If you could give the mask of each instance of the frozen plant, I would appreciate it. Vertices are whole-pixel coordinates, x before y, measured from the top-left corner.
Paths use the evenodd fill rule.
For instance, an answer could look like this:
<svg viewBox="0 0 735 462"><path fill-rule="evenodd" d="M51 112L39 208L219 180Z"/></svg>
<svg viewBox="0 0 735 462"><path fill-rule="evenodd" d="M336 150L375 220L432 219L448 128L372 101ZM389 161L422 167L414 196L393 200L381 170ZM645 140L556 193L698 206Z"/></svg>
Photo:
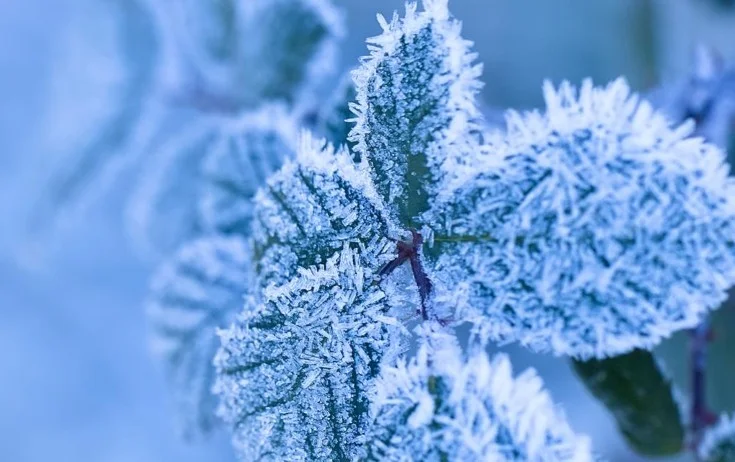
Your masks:
<svg viewBox="0 0 735 462"><path fill-rule="evenodd" d="M545 110L523 114L508 112L503 133L488 129L475 102L481 68L444 0L426 0L423 11L408 3L405 16L379 20L384 33L368 40L370 54L355 71L354 125L341 149L303 133L296 157L246 147L229 151L226 158L254 165L269 152L283 164L256 193L246 174L228 175L224 207L207 208L210 222L236 223L218 230L248 239L254 278L241 289L249 298L239 318L221 333L222 345L216 357L219 414L233 428L236 451L245 460L287 459L292 460L593 460L587 440L571 431L532 374L512 379L506 359L489 360L481 351L490 341L515 341L539 351L599 362L579 362L578 373L603 401L633 416L641 410L618 395L643 389L659 392L660 400L646 408L655 414L625 428L632 443L644 453L668 454L684 448L682 416L670 384L646 351L676 331L694 327L722 302L735 277L735 245L730 236L735 213L732 183L722 150L692 135L694 124L677 125L633 94L622 78L605 87L544 84ZM431 335L414 359L409 359L407 323L417 321L449 329L467 322L473 327L467 354L459 352L456 342ZM651 374L597 382L622 366L639 365ZM670 427L641 433L638 428L657 424L663 414ZM604 358L620 355L621 360L612 364ZM205 203L217 204L207 192Z"/></svg>
<svg viewBox="0 0 735 462"><path fill-rule="evenodd" d="M215 389L222 398L221 414L233 427L236 450L243 460L351 460L364 457L364 437L370 427L369 395L380 364L393 361L405 350L405 330L395 317L397 313L381 287L371 283L371 275L362 268L358 251L346 247L323 264L303 270L301 276L279 286L272 286L264 292L264 303L246 306L238 323L221 334L222 346L215 359L218 377Z"/></svg>
<svg viewBox="0 0 735 462"><path fill-rule="evenodd" d="M150 314L154 340L168 371L189 432L209 429L219 417L231 427L235 449L242 460L371 460L568 461L594 461L588 438L575 434L532 371L513 378L507 357L488 358L484 350L493 342L516 342L538 352L570 357L580 378L612 411L631 446L648 456L681 453L687 437L698 446L704 407L697 391L692 406L696 424L688 428L672 383L650 350L675 332L694 328L699 342L708 335L706 317L722 303L735 280L735 188L719 140L699 138L723 130L722 112L698 111L693 121L659 110L633 93L623 77L605 86L544 83L545 109L522 113L507 111L504 125L485 121L476 99L482 67L444 0L407 3L405 15L378 19L383 33L367 40L369 54L320 108L315 97L322 69L332 69L333 42L341 33L337 11L323 0L221 1L206 4L183 2L185 20L170 29L180 63L185 71L175 100L183 109L173 137L160 137L164 153L145 166L130 221L143 243L163 257L182 247L160 272L151 297ZM472 332L463 349L454 329L466 323ZM695 380L701 379L703 349L695 346ZM193 18L201 21L193 29L180 27Z"/></svg>
<svg viewBox="0 0 735 462"><path fill-rule="evenodd" d="M199 221L197 196L201 193L203 170L208 161L232 133L228 126L236 125L251 112L263 112L262 106L281 105L283 115L297 125L323 126L322 120L312 120L319 110L318 103L337 71L338 43L344 33L342 13L328 0L216 0L203 2L187 0L129 0L114 3L122 12L117 60L128 67L130 86L123 89L124 104L119 114L112 114L110 123L88 147L65 158L63 167L55 170L33 211L32 230L36 232L52 226L106 191L115 180L134 170L136 177L126 219L132 242L141 255L157 260L170 254L185 241L209 231ZM262 178L252 186L256 187L266 179ZM320 112L319 117L333 117ZM281 120L274 126L281 128Z"/></svg>
<svg viewBox="0 0 735 462"><path fill-rule="evenodd" d="M230 323L242 305L245 296L242 292L253 285L253 274L250 267L251 254L245 241L237 237L213 236L191 242L178 251L171 261L162 267L154 279L147 309L149 322L154 334L151 340L152 351L165 363L167 377L173 385L174 402L181 417L181 433L188 438L193 438L215 426L217 420L214 412L217 402L211 390L214 380L214 371L210 364L219 344L216 335L216 328Z"/></svg>
<svg viewBox="0 0 735 462"><path fill-rule="evenodd" d="M376 422L374 433L369 444L371 460L442 461L448 460L479 461L590 461L590 440L574 433L543 387L541 380L532 369L513 377L509 358L501 353L491 360L484 352L475 352L465 361L455 338L450 334L429 328L420 333L424 338L416 357L407 362L405 358L384 369L376 386L376 396L373 403Z"/></svg>
<svg viewBox="0 0 735 462"><path fill-rule="evenodd" d="M441 249L436 268L440 280L444 272L450 300L459 284L465 284L467 294L459 317L474 322L481 338L516 340L536 350L583 358L612 356L640 348L649 349L677 330L694 327L705 313L718 307L735 279L735 243L731 237L735 203L731 200L735 191L723 151L690 135L694 127L691 123L673 129L668 119L631 93L625 81L619 80L599 89L587 80L578 91L565 82L557 90L547 83L544 90L546 110L522 115L510 111L506 136L489 150L491 157L464 178L439 208L438 221L432 224Z"/></svg>
<svg viewBox="0 0 735 462"><path fill-rule="evenodd" d="M250 243L246 241L254 215L253 199L259 189L297 150L299 125L308 122L320 81L335 69L336 41L341 34L341 15L328 1L294 0L243 2L227 0L203 4L197 2L171 3L172 16L162 16L169 59L178 63L179 79L199 79L197 85L183 85L185 91L174 98L172 108L182 108L182 121L175 127L176 133L159 140L160 147L141 173L127 210L127 224L133 241L142 253L165 260L154 280L149 313L154 349L165 365L183 423L182 429L190 438L209 431L218 420L214 414L216 401L211 392L214 353L207 345L217 344L215 329L229 324L241 307L244 291L258 297L254 278L244 278L242 274L252 274L249 255L243 264L241 254L227 256L232 251L251 253ZM330 111L323 110L311 124L330 128L342 132ZM222 274L218 268L229 266L240 273ZM336 107L347 106L337 101L344 91L340 89L333 98ZM198 25L194 29L183 27L193 21ZM252 73L254 65L262 73ZM284 24L288 34L280 32Z"/></svg>

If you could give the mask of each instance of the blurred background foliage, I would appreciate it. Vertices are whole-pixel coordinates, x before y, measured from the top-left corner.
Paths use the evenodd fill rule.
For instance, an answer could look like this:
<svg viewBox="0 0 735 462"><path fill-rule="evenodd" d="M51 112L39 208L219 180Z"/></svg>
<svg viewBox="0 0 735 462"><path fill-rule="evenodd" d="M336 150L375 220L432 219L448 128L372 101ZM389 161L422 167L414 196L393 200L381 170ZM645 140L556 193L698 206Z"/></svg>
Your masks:
<svg viewBox="0 0 735 462"><path fill-rule="evenodd" d="M147 288L151 265L136 258L126 242L120 213L138 168L144 168L159 140L156 135L137 133L129 121L141 117L143 105L156 105L140 91L167 73L154 75L153 66L167 59L144 0L29 0L0 3L0 217L0 308L3 314L0 331L0 461L228 461L232 456L224 435L205 442L185 443L178 439L160 371L147 354L142 300ZM464 36L474 41L485 68L483 97L488 106L530 108L540 104L542 79L579 81L588 75L600 84L623 74L640 91L688 74L693 48L700 42L717 48L729 63L735 62L735 4L722 0L452 0L451 9L464 23ZM597 449L611 461L641 461L626 448L605 409L574 378L567 362L509 348L517 371L529 365L538 368L558 402L563 403L575 428L591 435ZM110 192L95 191L82 212L69 214L50 235L37 236L25 224L54 211L54 203L36 207L55 172L70 168L83 175L94 175L96 164L71 162L81 152L107 153L105 158L125 159L132 143L139 154L128 170L114 171L117 178ZM712 376L708 385L714 411L735 411L735 368L728 367L735 347L735 326L734 306L726 306L714 316L715 338L710 356ZM380 32L374 15L402 8L402 0L338 0L348 23L340 60L346 70L365 52L364 39ZM684 333L659 347L666 367L686 394L688 353ZM52 197L61 202L70 191L61 186Z"/></svg>

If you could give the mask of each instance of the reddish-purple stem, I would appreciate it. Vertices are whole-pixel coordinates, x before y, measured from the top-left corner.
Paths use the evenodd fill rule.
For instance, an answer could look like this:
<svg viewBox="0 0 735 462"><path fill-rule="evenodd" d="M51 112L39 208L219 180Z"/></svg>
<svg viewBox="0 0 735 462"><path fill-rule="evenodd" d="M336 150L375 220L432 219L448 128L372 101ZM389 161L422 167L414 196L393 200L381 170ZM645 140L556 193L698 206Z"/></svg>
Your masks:
<svg viewBox="0 0 735 462"><path fill-rule="evenodd" d="M708 317L706 318L695 328L690 333L691 388L692 395L690 413L691 429L691 445L692 449L695 453L700 443L704 430L716 420L715 416L709 409L706 398L706 377L707 355L707 347L712 338L712 332Z"/></svg>
<svg viewBox="0 0 735 462"><path fill-rule="evenodd" d="M396 241L397 250L397 254L396 258L387 263L381 270L379 274L384 276L389 274L408 260L410 263L414 280L418 289L421 303L420 313L423 320L428 320L428 301L433 287L431 282L423 267L420 257L420 251L423 244L423 236L415 230L411 230L412 236L412 242Z"/></svg>

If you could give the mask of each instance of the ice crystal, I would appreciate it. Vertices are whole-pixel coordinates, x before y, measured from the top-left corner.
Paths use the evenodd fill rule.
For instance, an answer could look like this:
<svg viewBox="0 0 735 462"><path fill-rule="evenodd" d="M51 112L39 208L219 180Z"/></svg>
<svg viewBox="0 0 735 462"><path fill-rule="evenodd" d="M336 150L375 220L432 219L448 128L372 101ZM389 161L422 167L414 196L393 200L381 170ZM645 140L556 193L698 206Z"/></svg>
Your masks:
<svg viewBox="0 0 735 462"><path fill-rule="evenodd" d="M273 282L281 283L290 279L298 268L322 264L346 243L360 249L361 262L376 271L379 264L390 258L393 247L387 239L391 232L391 225L384 215L383 208L367 174L358 168L345 150L338 150L305 134L302 139L296 160L285 163L283 168L272 177L256 196L253 226L254 247L257 271L264 285Z"/></svg>
<svg viewBox="0 0 735 462"><path fill-rule="evenodd" d="M204 190L200 205L202 219L206 228L227 234L235 232L239 234L249 234L253 210L253 199L258 189L265 184L267 179L282 166L285 160L295 156L298 138L298 132L295 121L289 116L281 106L267 106L255 112L248 113L223 127L223 135L204 161L203 172Z"/></svg>
<svg viewBox="0 0 735 462"><path fill-rule="evenodd" d="M242 308L243 299L254 287L249 247L238 237L219 237L215 236L193 241L181 249L156 275L148 305L148 314L152 335L152 344L154 351L164 364L182 422L182 429L185 435L192 436L208 431L216 422L215 412L217 401L211 389L214 379L213 359L219 345L215 329L227 326Z"/></svg>
<svg viewBox="0 0 735 462"><path fill-rule="evenodd" d="M471 43L461 37L461 24L450 16L446 0L424 0L424 12L417 12L416 3L408 3L404 19L395 14L390 23L379 15L383 34L368 40L370 55L354 73L358 102L352 108L356 115L355 126L350 134L350 140L356 143L355 151L370 165L378 192L402 224L415 227L420 223L419 216L426 211L446 171L475 150L472 132L478 130L475 121L479 116L474 97L481 85L477 79L482 67L473 63L477 55L469 51Z"/></svg>
<svg viewBox="0 0 735 462"><path fill-rule="evenodd" d="M215 389L222 401L219 414L234 427L234 445L243 460L338 461L361 459L364 452L364 438L369 422L369 393L384 361L392 362L403 351L405 330L394 317L394 309L380 286L373 283L372 272L363 268L358 252L345 244L342 250L321 265L301 270L299 276L279 287L272 287L265 292L266 302L247 306L242 319L231 328L221 333L222 346L215 359L218 375Z"/></svg>
<svg viewBox="0 0 735 462"><path fill-rule="evenodd" d="M735 418L727 415L722 415L717 424L705 432L703 440L698 449L699 460L706 462L730 462L735 460Z"/></svg>
<svg viewBox="0 0 735 462"><path fill-rule="evenodd" d="M399 360L396 367L385 367L377 384L377 395L374 400L375 430L370 446L370 459L382 461L443 461L450 460L500 462L506 461L591 462L593 458L587 437L575 434L568 425L563 414L556 408L535 371L528 370L514 378L508 357L501 354L490 360L485 353L478 351L465 360L455 339L445 333L435 331L411 361Z"/></svg>
<svg viewBox="0 0 735 462"><path fill-rule="evenodd" d="M631 95L624 80L618 80L604 88L595 88L586 80L578 94L567 82L557 90L545 84L546 113L509 114L507 139L486 162L487 166L455 191L450 210L436 225L435 241L449 241L438 258L434 273L450 287L438 294L437 299L459 304L458 318L476 321L480 336L504 340L516 340L537 350L588 358L621 354L637 347L650 348L675 331L696 325L703 314L721 304L735 279L735 248L732 238L735 209L733 184L722 151L698 138L690 138L691 124L674 128L646 102Z"/></svg>

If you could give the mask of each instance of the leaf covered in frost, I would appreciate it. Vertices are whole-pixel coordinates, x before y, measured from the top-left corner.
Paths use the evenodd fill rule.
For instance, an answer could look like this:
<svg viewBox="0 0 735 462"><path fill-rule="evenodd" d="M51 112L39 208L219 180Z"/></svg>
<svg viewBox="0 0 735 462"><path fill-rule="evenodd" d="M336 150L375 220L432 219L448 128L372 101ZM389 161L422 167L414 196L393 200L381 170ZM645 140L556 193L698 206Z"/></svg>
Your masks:
<svg viewBox="0 0 735 462"><path fill-rule="evenodd" d="M148 314L154 351L164 364L181 420L181 426L185 435L190 436L209 431L217 421L215 414L217 400L211 389L214 379L213 360L219 344L215 329L227 326L241 309L244 297L254 286L251 268L251 255L246 242L236 237L209 237L190 242L159 270L155 278L148 304Z"/></svg>
<svg viewBox="0 0 735 462"><path fill-rule="evenodd" d="M231 121L222 129L222 133L215 146L205 159L203 169L203 193L200 205L202 219L206 228L226 234L235 233L246 235L250 233L250 224L253 214L253 198L260 187L265 184L267 179L282 166L285 160L294 157L298 139L296 124L281 106L270 105Z"/></svg>
<svg viewBox="0 0 735 462"><path fill-rule="evenodd" d="M364 450L364 436L369 423L369 394L383 361L392 362L404 349L405 330L394 317L390 301L380 287L372 282L372 273L361 265L357 252L346 246L321 266L300 270L299 275L284 285L266 290L264 304L246 306L242 319L231 328L221 333L222 346L215 359L218 375L215 389L221 399L220 415L234 428L233 444L243 460L334 461L361 460Z"/></svg>
<svg viewBox="0 0 735 462"><path fill-rule="evenodd" d="M163 2L152 0L152 5L161 9L161 19L167 21L164 27L170 35L168 39L176 42L175 52L179 54L179 59L185 62L190 71L205 72L209 69L218 71L223 65L232 64L237 58L237 50L239 43L243 38L239 23L238 10L242 1L236 0L212 0L204 2L197 0L185 0Z"/></svg>
<svg viewBox="0 0 735 462"><path fill-rule="evenodd" d="M612 356L640 348L651 348L675 331L695 326L704 314L720 305L735 280L734 204L735 192L723 152L698 138L690 138L691 125L672 128L664 116L653 111L649 104L632 95L623 79L598 89L587 80L578 92L566 82L557 90L545 85L546 113L509 114L507 140L498 144L476 173L468 175L443 206L439 205L433 240L446 243L432 268L438 280L437 299L458 304L457 318L475 322L480 337L517 341L534 349L583 358Z"/></svg>
<svg viewBox="0 0 735 462"><path fill-rule="evenodd" d="M322 264L346 243L360 249L362 264L374 270L389 257L393 247L388 240L390 226L384 217L379 199L373 189L368 174L357 168L345 150L335 151L332 146L312 139L310 135L304 134L296 159L285 164L283 168L272 177L256 196L253 224L254 252L257 272L264 286L272 282L281 283L290 279L298 268Z"/></svg>
<svg viewBox="0 0 735 462"><path fill-rule="evenodd" d="M242 27L245 32L239 44L241 48L237 78L238 85L246 92L246 101L280 100L296 106L313 103L314 92L319 89L325 78L336 70L337 43L344 33L342 14L335 8L330 0L254 0L240 3L242 11Z"/></svg>
<svg viewBox="0 0 735 462"><path fill-rule="evenodd" d="M128 201L126 221L128 230L135 246L145 255L165 256L170 254L186 241L199 235L204 229L198 205L204 189L202 164L217 143L218 135L213 120L195 117L189 119L180 135L167 139L157 152L151 154L151 159L141 171L136 188Z"/></svg>
<svg viewBox="0 0 735 462"><path fill-rule="evenodd" d="M621 432L632 448L641 454L649 456L665 456L677 454L685 448L685 426L683 419L682 407L673 384L650 352L643 350L635 350L624 355L599 360L573 361L574 370L594 396L607 406L614 417Z"/></svg>
<svg viewBox="0 0 735 462"><path fill-rule="evenodd" d="M698 449L699 460L703 462L730 462L735 460L735 418L728 415L722 415L717 423L705 432L703 440Z"/></svg>
<svg viewBox="0 0 735 462"><path fill-rule="evenodd" d="M370 55L354 73L358 101L352 108L356 115L355 126L350 134L350 140L355 142L358 155L370 165L378 192L404 226L417 227L420 215L427 210L445 171L475 150L473 133L477 128L474 122L480 115L475 105L475 95L481 86L477 78L481 72L481 66L474 64L476 54L469 51L471 43L461 37L461 24L450 16L446 0L424 0L424 11L417 12L416 3L408 3L404 19L395 14L390 24L380 15L379 20L383 29L382 35L369 39Z"/></svg>
<svg viewBox="0 0 735 462"><path fill-rule="evenodd" d="M116 19L117 48L110 57L109 52L100 57L84 55L85 64L99 69L98 74L104 75L112 70L122 84L113 90L107 89L105 96L113 95L104 106L109 113L96 115L101 122L86 133L91 135L82 145L65 156L62 164L55 166L51 177L46 180L37 204L33 207L30 225L35 232L39 228L54 227L66 212L75 212L97 199L112 185L119 174L132 162L130 150L145 129L150 95L155 86L157 72L156 59L160 53L160 44L156 41L154 25L146 8L138 1L109 2ZM70 72L79 72L75 66ZM66 115L69 109L64 107ZM55 72L67 71L63 69Z"/></svg>
<svg viewBox="0 0 735 462"><path fill-rule="evenodd" d="M490 360L485 353L478 351L465 360L455 339L444 333L432 332L427 344L422 345L417 356L408 362L402 358L395 367L385 367L377 384L377 393L374 403L375 422L373 439L370 445L370 460L387 461L472 461L503 462L507 461L588 462L594 461L588 438L574 433L543 387L541 379L530 369L514 378L508 357L501 354Z"/></svg>
<svg viewBox="0 0 735 462"><path fill-rule="evenodd" d="M324 78L335 71L337 42L343 35L343 17L329 0L220 0L206 1L188 0L184 2L155 2L167 40L168 57L176 73L174 77L184 94L179 95L184 101L197 106L229 111L251 109L269 101L281 101L293 106L311 104L317 90L323 86Z"/></svg>

